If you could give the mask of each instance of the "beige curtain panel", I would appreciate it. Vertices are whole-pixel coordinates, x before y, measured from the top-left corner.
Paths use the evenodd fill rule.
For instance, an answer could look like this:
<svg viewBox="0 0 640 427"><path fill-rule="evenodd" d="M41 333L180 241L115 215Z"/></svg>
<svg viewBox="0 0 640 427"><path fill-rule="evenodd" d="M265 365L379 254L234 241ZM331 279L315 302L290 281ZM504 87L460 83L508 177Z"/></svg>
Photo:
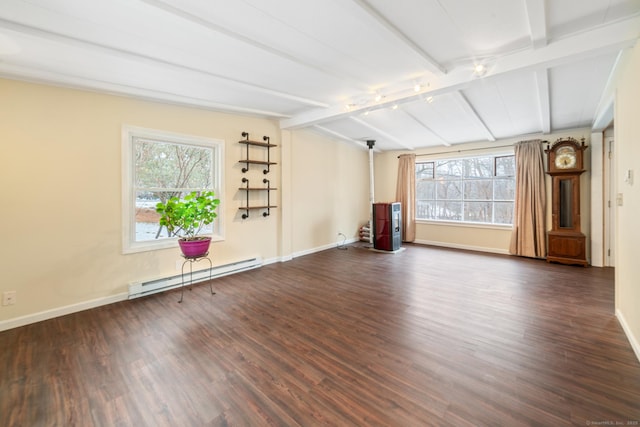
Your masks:
<svg viewBox="0 0 640 427"><path fill-rule="evenodd" d="M415 171L415 154L399 155L399 161L396 194L396 201L401 202L402 218L402 240L405 242L414 242L416 233L415 228L416 190Z"/></svg>
<svg viewBox="0 0 640 427"><path fill-rule="evenodd" d="M510 245L510 253L516 255L535 258L546 258L546 199L545 176L542 144L540 140L518 142L515 146L516 180L514 215L514 225Z"/></svg>

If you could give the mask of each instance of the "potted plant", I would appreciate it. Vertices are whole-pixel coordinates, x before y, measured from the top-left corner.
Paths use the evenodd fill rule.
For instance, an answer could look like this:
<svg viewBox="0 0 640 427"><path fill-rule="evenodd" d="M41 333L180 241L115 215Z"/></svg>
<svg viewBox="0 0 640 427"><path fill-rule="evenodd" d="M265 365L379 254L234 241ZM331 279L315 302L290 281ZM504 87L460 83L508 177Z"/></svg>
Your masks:
<svg viewBox="0 0 640 427"><path fill-rule="evenodd" d="M167 227L169 237L178 236L180 248L185 257L191 258L206 255L212 238L198 235L204 226L212 223L217 216L215 211L220 202L215 196L213 191L195 192L188 193L184 198L172 197L164 203L160 202L156 206L156 212L160 214L159 225Z"/></svg>

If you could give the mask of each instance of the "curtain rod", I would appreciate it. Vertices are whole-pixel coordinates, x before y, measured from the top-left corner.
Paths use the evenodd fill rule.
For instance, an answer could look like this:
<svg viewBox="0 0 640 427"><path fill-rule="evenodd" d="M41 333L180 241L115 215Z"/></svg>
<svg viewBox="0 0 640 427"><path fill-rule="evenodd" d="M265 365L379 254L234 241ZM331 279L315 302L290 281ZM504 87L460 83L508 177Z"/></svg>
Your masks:
<svg viewBox="0 0 640 427"><path fill-rule="evenodd" d="M505 145L488 147L480 148L472 148L453 151L446 151L442 152L430 153L416 154L416 157L436 155L454 153L458 153L470 151L486 150L489 149L500 148L513 147L516 143L512 144L509 144ZM548 143L548 141L546 140L540 140L541 143ZM397 157L399 158L402 156L400 155Z"/></svg>

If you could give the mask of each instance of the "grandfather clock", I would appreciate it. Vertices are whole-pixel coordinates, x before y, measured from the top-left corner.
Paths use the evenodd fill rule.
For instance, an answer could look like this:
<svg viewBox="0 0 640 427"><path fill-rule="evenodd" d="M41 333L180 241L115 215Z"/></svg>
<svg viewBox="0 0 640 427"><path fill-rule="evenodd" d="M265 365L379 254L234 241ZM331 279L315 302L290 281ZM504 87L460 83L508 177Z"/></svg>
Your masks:
<svg viewBox="0 0 640 427"><path fill-rule="evenodd" d="M547 262L554 262L587 266L586 251L586 237L581 231L580 204L580 177L584 171L584 152L587 147L584 143L584 137L579 143L574 137L556 140L550 147L547 143L548 169L547 173L552 177L552 227L548 234L548 241Z"/></svg>

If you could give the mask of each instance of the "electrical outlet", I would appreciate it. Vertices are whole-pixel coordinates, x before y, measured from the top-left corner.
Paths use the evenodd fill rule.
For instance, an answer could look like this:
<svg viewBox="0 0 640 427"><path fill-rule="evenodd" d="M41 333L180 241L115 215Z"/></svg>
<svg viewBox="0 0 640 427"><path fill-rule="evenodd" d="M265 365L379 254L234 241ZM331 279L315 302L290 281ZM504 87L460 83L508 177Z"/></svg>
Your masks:
<svg viewBox="0 0 640 427"><path fill-rule="evenodd" d="M16 302L16 291L6 291L4 292L3 293L2 304L3 306L14 305Z"/></svg>

